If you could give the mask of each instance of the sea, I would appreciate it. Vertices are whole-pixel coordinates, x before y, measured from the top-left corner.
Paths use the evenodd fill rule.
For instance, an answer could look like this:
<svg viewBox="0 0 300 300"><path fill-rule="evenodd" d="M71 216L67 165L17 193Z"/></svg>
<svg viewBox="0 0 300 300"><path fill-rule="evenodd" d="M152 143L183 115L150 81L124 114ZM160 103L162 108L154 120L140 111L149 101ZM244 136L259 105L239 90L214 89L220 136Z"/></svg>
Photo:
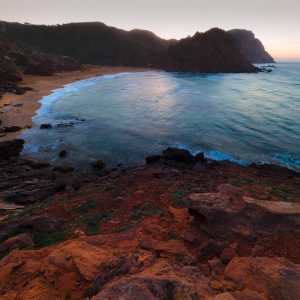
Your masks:
<svg viewBox="0 0 300 300"><path fill-rule="evenodd" d="M54 163L61 162L73 165L78 169L88 171L91 161L101 159L111 166L121 165L132 166L144 163L145 157L151 154L160 154L162 150L168 147L178 147L190 150L193 154L204 152L207 157L216 160L228 160L245 165L252 163L271 163L300 171L300 63L278 63L264 66L273 71L250 74L215 74L193 73L175 73L156 71L107 75L74 82L54 91L40 100L41 106L33 119L34 127L26 131L21 136L26 142L22 155L35 159ZM52 129L39 129L40 125L46 123L52 124ZM66 158L58 158L60 150L66 150L68 154Z"/></svg>

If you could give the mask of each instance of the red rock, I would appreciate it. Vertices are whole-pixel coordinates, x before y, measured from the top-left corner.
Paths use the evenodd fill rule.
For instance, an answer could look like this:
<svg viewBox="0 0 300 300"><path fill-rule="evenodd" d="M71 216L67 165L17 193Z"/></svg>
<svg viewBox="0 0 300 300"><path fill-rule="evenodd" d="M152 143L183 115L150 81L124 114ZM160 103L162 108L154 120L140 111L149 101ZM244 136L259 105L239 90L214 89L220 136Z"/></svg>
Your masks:
<svg viewBox="0 0 300 300"><path fill-rule="evenodd" d="M239 285L243 289L248 289L256 291L260 294L262 294L267 298L275 300L287 299L296 300L300 298L300 265L294 264L283 258L249 257L235 257L227 266L224 273L225 277Z"/></svg>

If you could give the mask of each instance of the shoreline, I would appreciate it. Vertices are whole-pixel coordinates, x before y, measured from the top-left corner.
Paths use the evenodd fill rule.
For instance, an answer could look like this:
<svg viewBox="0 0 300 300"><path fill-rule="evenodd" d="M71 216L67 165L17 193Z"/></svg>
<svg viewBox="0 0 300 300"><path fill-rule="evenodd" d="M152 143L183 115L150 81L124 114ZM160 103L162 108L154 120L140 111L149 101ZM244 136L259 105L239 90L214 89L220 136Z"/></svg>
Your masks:
<svg viewBox="0 0 300 300"><path fill-rule="evenodd" d="M40 100L45 96L49 95L56 89L62 88L63 86L77 81L105 75L126 72L136 72L153 71L153 69L147 68L120 67L102 66L97 66L85 65L83 70L80 70L68 72L63 72L50 76L44 76L24 75L23 79L20 83L20 87L29 87L33 88L33 91L28 91L22 95L18 95L7 93L0 100L0 119L2 122L1 126L5 127L12 126L18 126L23 128L16 132L10 132L0 138L0 142L16 139L23 131L29 129L33 124L32 117L35 115L37 110L41 107Z"/></svg>

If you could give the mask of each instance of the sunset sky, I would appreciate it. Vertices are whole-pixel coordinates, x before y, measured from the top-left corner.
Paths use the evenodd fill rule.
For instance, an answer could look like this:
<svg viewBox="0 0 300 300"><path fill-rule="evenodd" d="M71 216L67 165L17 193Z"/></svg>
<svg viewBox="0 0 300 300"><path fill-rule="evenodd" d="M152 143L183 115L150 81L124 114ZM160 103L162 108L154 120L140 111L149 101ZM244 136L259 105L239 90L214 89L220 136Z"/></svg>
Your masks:
<svg viewBox="0 0 300 300"><path fill-rule="evenodd" d="M242 28L252 30L263 43L267 51L278 60L300 60L300 0L189 0L80 0L0 0L0 20L23 22L38 24L52 24L87 21L100 21L112 26L128 30L137 28L150 30L164 38L180 38L192 35L197 31L203 32L213 27L219 27L225 29Z"/></svg>

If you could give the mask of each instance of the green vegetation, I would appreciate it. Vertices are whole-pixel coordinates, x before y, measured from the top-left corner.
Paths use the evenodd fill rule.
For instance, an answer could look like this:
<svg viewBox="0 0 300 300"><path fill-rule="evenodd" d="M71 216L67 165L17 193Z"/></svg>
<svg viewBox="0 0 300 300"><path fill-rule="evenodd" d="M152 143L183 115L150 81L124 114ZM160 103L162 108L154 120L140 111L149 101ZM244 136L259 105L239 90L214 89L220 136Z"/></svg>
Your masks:
<svg viewBox="0 0 300 300"><path fill-rule="evenodd" d="M237 178L231 178L230 177L229 182L232 186L240 187L242 185L243 181L241 179Z"/></svg>
<svg viewBox="0 0 300 300"><path fill-rule="evenodd" d="M131 225L124 225L120 227L117 229L117 232L121 233L119 232L125 232L131 227L133 226Z"/></svg>
<svg viewBox="0 0 300 300"><path fill-rule="evenodd" d="M33 240L36 245L34 248L41 248L46 247L66 240L72 236L65 231L58 231L56 232L50 233L35 237Z"/></svg>
<svg viewBox="0 0 300 300"><path fill-rule="evenodd" d="M19 230L14 230L7 233L7 234L0 239L0 243L1 243L8 239L17 235L21 233Z"/></svg>
<svg viewBox="0 0 300 300"><path fill-rule="evenodd" d="M8 253L9 252L2 252L4 253L0 253L0 260L5 257Z"/></svg>
<svg viewBox="0 0 300 300"><path fill-rule="evenodd" d="M88 236L95 235L99 234L100 233L100 229L99 222L101 218L102 217L98 215L94 215L96 216L86 217L84 220L84 221L86 225L86 233Z"/></svg>
<svg viewBox="0 0 300 300"><path fill-rule="evenodd" d="M76 211L80 213L86 213L93 209L97 207L97 200L95 198L91 198L88 200L83 204L78 207L77 207Z"/></svg>
<svg viewBox="0 0 300 300"><path fill-rule="evenodd" d="M139 207L139 206L131 213L131 217L133 220L137 220L143 217L154 216L162 216L163 214L163 212L161 208L157 207L152 207L148 204L146 204Z"/></svg>
<svg viewBox="0 0 300 300"><path fill-rule="evenodd" d="M103 221L107 223L108 222L114 218L114 211L112 210L108 211L106 211L101 214L101 219L105 220Z"/></svg>
<svg viewBox="0 0 300 300"><path fill-rule="evenodd" d="M177 236L175 232L173 231L169 231L167 235L167 237L169 240L173 240L177 239Z"/></svg>
<svg viewBox="0 0 300 300"><path fill-rule="evenodd" d="M190 192L187 190L177 190L172 196L172 200L175 205L177 205L185 207L190 207L191 203L192 202L188 199L187 198L187 194Z"/></svg>

